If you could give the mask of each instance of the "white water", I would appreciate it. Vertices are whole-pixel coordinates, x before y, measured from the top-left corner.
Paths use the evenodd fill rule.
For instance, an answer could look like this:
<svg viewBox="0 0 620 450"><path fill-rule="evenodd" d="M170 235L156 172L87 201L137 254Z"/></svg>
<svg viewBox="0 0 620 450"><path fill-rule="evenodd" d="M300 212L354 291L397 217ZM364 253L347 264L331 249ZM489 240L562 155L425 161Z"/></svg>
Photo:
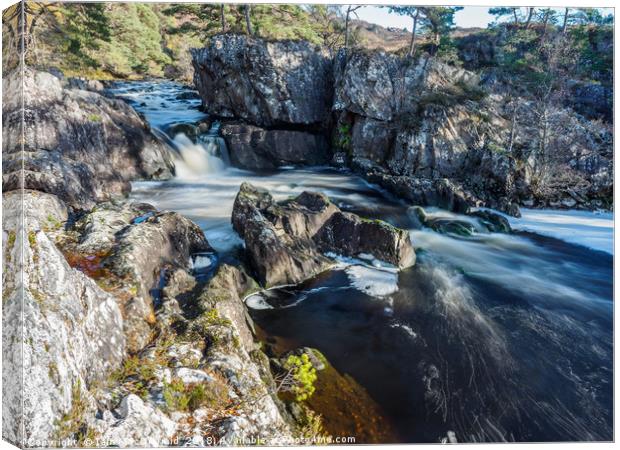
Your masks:
<svg viewBox="0 0 620 450"><path fill-rule="evenodd" d="M563 240L597 250L603 251L613 255L614 251L613 244L614 221L613 212L599 212L568 210L570 211L521 209L522 218L509 218L512 227L516 230L529 231Z"/></svg>
<svg viewBox="0 0 620 450"><path fill-rule="evenodd" d="M202 179L209 174L222 172L226 167L225 162L219 157L214 154L214 145L200 142L194 144L185 134L181 133L175 136L173 140L178 149L179 153L174 159L176 176L177 180L188 181L194 181Z"/></svg>

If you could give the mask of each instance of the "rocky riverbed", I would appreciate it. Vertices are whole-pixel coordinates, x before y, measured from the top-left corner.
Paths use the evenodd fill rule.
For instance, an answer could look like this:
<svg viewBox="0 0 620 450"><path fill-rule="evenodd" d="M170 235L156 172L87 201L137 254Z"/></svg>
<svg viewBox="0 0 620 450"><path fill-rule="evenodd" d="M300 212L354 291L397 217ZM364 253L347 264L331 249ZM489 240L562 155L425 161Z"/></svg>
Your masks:
<svg viewBox="0 0 620 450"><path fill-rule="evenodd" d="M494 151L505 125L498 101L479 94L480 81L475 74L424 58L410 65L383 53L331 57L301 42L265 42L241 36L221 36L193 54L198 92L167 81L103 84L68 79L45 72L27 71L24 93L26 122L20 127L20 101L6 99L3 159L4 218L3 225L4 414L21 420L5 420L3 434L9 441L48 446L139 446L314 442L349 436L357 443L385 442L607 440L612 436L612 255L592 248L527 213L518 222L519 205L579 207L609 206L611 160L603 151L589 163L579 160L572 170L587 182L537 194L530 187L527 168L509 154ZM289 361L297 361L316 376L315 392L308 398L281 390ZM482 111L489 117L472 128L474 111ZM4 78L5 93L20 84L11 76ZM438 93L457 102L438 101ZM507 216L480 206L500 208ZM597 216L584 214L593 225Z"/></svg>

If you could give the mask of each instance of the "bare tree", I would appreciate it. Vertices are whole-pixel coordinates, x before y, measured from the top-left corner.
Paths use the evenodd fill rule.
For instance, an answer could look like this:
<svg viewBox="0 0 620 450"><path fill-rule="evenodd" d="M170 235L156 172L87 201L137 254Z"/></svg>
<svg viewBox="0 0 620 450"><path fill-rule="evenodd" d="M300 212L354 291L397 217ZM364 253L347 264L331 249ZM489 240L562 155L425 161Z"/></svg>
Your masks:
<svg viewBox="0 0 620 450"><path fill-rule="evenodd" d="M245 19L246 25L246 31L248 35L252 35L253 34L252 29L250 18L251 12L251 6L250 4L246 4L244 10Z"/></svg>
<svg viewBox="0 0 620 450"><path fill-rule="evenodd" d="M222 28L222 32L224 32L224 34L227 30L227 26L225 14L225 6L224 4L220 4L220 19Z"/></svg>
<svg viewBox="0 0 620 450"><path fill-rule="evenodd" d="M562 30L562 34L565 34L567 30L569 15L570 8L566 7L565 10L563 21Z"/></svg>
<svg viewBox="0 0 620 450"><path fill-rule="evenodd" d="M525 29L529 29L534 12L535 8L533 7L528 7L528 13L525 25Z"/></svg>
<svg viewBox="0 0 620 450"><path fill-rule="evenodd" d="M348 49L350 36L349 26L350 20L350 15L353 14L357 17L356 11L362 7L362 5L352 6L354 5L348 5L346 12L345 21L345 41L344 45L345 49Z"/></svg>

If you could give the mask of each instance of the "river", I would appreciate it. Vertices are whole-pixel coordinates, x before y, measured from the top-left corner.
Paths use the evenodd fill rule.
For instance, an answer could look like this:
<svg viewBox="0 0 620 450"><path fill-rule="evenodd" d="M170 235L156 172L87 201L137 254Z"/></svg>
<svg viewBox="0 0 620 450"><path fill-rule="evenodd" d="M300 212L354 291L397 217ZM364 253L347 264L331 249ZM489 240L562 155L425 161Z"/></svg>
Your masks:
<svg viewBox="0 0 620 450"><path fill-rule="evenodd" d="M265 333L295 345L319 348L340 373L351 375L381 407L395 431L395 442L441 442L451 431L459 442L490 441L575 441L613 440L613 216L608 213L525 211L524 218L511 221L516 231L510 235L480 232L465 238L416 228L404 203L348 172L328 167L284 168L268 173L254 173L227 166L225 150L215 132L195 144L182 134L170 137L180 153L176 157L177 178L166 182L134 182L131 199L181 213L199 224L221 260L235 258L243 244L229 224L233 200L243 180L268 189L279 200L309 189L324 192L342 209L409 229L419 259L414 267L399 272L372 261L343 259L337 268L294 288L275 289L246 299L251 315ZM199 100L178 97L188 89L171 82L117 83L110 91L131 103L156 128L167 134L172 124L204 120ZM452 213L430 208L428 214L442 217Z"/></svg>

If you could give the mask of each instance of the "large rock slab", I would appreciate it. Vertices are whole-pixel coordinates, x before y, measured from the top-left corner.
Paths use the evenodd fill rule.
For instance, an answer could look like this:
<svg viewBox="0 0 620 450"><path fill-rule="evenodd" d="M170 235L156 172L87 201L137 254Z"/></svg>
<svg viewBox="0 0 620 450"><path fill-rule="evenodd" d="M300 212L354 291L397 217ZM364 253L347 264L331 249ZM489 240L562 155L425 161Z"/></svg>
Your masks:
<svg viewBox="0 0 620 450"><path fill-rule="evenodd" d="M63 416L70 413L78 401L85 410L92 408L93 402L89 387L105 379L111 371L119 366L126 353L126 341L123 331L124 319L116 299L83 273L70 266L51 238L52 230L67 220L67 208L57 197L40 192L26 191L5 193L2 198L5 214L3 248L4 255L3 288L3 385L4 403L3 438L29 445L51 445ZM26 208L25 228L14 212L20 212L23 204Z"/></svg>
<svg viewBox="0 0 620 450"><path fill-rule="evenodd" d="M94 91L65 88L60 79L50 73L26 70L24 76L19 72L13 72L3 79L3 91L17 93L23 88L24 109L21 108L21 95L7 96L3 106L4 123L3 130L3 191L18 189L23 175L25 187L56 195L72 208L88 210L98 201L125 194L130 191L130 181L136 179L165 179L171 177L173 168L168 148L153 135L148 126L132 108L123 101L108 98Z"/></svg>
<svg viewBox="0 0 620 450"><path fill-rule="evenodd" d="M222 125L221 132L226 142L232 164L241 168L251 170L271 169L288 165L315 165L327 163L329 157L329 146L326 138L321 134L316 134L303 131L289 130L269 130L246 124L227 123Z"/></svg>
<svg viewBox="0 0 620 450"><path fill-rule="evenodd" d="M369 254L401 268L414 265L415 255L408 233L381 221L362 219L353 214L343 213L325 196L319 193L305 192L294 199L277 204L268 192L258 189L247 183L243 183L235 200L232 217L233 227L244 240L251 264L260 282L268 286L298 283L330 267L334 263L323 254L331 252L349 256L356 256L363 253Z"/></svg>
<svg viewBox="0 0 620 450"><path fill-rule="evenodd" d="M277 127L283 124L302 126L322 126L327 119L331 105L332 73L332 64L327 54L304 41L269 41L244 35L225 34L212 37L203 49L192 49L192 62L195 70L194 83L200 94L207 112L220 117L237 118L262 127Z"/></svg>

